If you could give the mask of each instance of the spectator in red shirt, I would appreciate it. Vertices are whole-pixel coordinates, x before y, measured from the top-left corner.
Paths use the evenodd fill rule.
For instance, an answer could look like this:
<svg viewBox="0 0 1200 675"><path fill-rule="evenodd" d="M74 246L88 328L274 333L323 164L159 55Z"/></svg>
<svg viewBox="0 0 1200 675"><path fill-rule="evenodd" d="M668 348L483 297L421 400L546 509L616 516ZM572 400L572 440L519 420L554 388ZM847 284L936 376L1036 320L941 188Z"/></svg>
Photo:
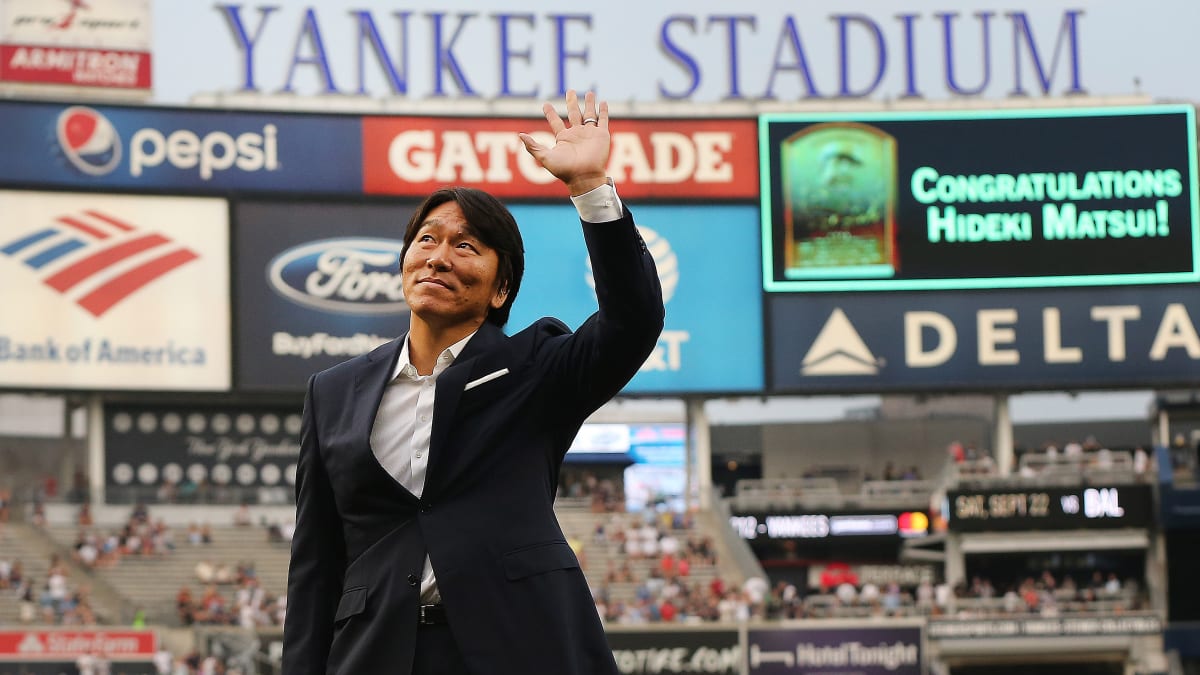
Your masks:
<svg viewBox="0 0 1200 675"><path fill-rule="evenodd" d="M663 602L659 608L660 617L662 622L674 622L677 616L677 610L672 602L668 601Z"/></svg>

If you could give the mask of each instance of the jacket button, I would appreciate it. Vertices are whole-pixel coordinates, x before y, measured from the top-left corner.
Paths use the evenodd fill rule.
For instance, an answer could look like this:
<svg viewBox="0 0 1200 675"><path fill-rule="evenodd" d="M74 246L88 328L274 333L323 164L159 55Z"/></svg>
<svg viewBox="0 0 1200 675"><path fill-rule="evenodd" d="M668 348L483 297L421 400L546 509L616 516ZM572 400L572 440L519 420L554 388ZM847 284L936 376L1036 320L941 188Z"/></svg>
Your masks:
<svg viewBox="0 0 1200 675"><path fill-rule="evenodd" d="M410 586L417 586L420 579L416 574L408 574L407 580Z"/></svg>
<svg viewBox="0 0 1200 675"><path fill-rule="evenodd" d="M428 503L421 503L419 510L422 513L428 513L432 510L432 505Z"/></svg>

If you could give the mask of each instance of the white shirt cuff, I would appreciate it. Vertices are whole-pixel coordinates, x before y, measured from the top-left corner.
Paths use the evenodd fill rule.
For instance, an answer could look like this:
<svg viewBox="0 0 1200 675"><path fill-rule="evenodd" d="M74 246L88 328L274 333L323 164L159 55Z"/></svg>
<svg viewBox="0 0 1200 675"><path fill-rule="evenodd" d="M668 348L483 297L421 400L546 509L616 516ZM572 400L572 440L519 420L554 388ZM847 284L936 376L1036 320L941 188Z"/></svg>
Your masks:
<svg viewBox="0 0 1200 675"><path fill-rule="evenodd" d="M623 214L623 206L610 178L609 181L581 195L570 197L573 203L577 209L581 220L590 223L601 223L614 221L620 219Z"/></svg>

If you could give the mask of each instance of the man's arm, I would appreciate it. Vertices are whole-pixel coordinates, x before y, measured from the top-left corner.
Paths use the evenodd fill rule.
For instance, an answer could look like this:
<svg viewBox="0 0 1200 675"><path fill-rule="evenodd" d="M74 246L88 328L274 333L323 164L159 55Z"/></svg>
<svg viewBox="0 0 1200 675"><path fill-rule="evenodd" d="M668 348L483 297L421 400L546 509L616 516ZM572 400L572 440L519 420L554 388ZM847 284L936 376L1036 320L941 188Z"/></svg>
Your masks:
<svg viewBox="0 0 1200 675"><path fill-rule="evenodd" d="M526 134L521 136L530 154L566 185L579 212L592 265L599 310L550 354L549 371L555 373L561 384L584 398L584 414L607 401L630 380L655 346L663 325L664 311L660 286L653 259L606 174L610 145L608 104L597 101L590 91L586 96L581 110L575 91L567 92L567 124L548 103L542 108L556 141L554 147L543 147Z"/></svg>
<svg viewBox="0 0 1200 675"><path fill-rule="evenodd" d="M315 375L309 381L304 408L300 450L296 478L296 523L292 541L283 647L283 671L293 675L321 675L325 673L333 632L333 617L340 597L345 566L345 549L340 518L337 511L331 484L321 457L316 422Z"/></svg>

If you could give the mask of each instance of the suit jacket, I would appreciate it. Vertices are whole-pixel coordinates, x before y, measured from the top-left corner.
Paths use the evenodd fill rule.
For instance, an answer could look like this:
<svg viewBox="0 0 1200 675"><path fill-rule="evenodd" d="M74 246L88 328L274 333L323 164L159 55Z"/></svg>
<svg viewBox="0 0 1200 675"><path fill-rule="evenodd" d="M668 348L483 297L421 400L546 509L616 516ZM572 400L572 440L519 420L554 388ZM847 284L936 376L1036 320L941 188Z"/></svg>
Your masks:
<svg viewBox="0 0 1200 675"><path fill-rule="evenodd" d="M422 499L402 487L378 462L368 441L376 414L405 337L313 376L309 381L296 482L297 520L292 546L282 669L287 675L409 673L414 654L420 575L428 552L451 629L472 673L580 675L617 672L584 576L552 510L562 459L585 418L624 387L653 349L663 326L663 303L655 266L627 211L618 222L582 225L592 263L599 308L574 334L558 320L545 318L509 338L493 324L484 324L437 381L429 461Z"/></svg>

